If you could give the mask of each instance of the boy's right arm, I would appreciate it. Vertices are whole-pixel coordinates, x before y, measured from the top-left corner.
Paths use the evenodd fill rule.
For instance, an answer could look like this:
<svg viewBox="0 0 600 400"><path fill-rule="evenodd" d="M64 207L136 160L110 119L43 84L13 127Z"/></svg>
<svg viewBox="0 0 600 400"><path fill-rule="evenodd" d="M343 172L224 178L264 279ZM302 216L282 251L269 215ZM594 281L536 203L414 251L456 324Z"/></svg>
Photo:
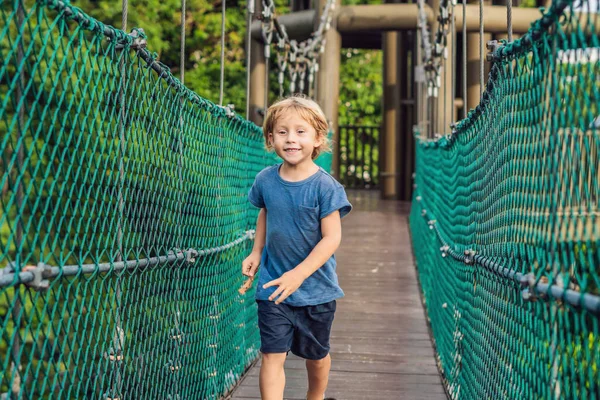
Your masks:
<svg viewBox="0 0 600 400"><path fill-rule="evenodd" d="M255 236L253 248L251 254L242 262L242 274L249 277L254 277L255 274L260 264L262 252L266 239L266 209L262 208L259 213L257 220Z"/></svg>

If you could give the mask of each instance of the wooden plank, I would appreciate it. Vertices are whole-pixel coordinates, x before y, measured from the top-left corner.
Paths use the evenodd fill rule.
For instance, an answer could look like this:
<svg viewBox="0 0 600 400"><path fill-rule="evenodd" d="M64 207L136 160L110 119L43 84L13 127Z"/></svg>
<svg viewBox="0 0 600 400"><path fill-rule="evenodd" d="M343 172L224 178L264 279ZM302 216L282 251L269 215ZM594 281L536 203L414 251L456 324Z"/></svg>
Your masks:
<svg viewBox="0 0 600 400"><path fill-rule="evenodd" d="M327 396L342 400L387 399L436 400L446 399L439 375L422 304L410 242L406 216L409 209L408 204L392 201L379 201L378 193L360 192L348 192L355 209L343 222L343 243L336 254L339 280L346 296L339 300L331 336L332 366ZM286 378L285 400L306 399L307 377L304 360L290 354L285 364ZM231 399L260 399L258 381L260 366L259 361L247 374L242 383L234 393Z"/></svg>

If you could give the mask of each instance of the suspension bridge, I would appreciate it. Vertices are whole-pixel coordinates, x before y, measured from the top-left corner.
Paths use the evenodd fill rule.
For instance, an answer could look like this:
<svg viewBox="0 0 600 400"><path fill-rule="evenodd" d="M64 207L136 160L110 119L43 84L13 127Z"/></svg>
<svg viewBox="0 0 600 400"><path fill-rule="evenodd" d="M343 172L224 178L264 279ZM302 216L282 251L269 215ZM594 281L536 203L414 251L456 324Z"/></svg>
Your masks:
<svg viewBox="0 0 600 400"><path fill-rule="evenodd" d="M247 8L247 79L245 116L224 102L224 65L226 2L222 3L221 68L218 104L186 88L184 70L186 2L181 3L181 61L179 78L148 47L143 26L128 31L128 4L124 1L120 30L90 16L88 12L62 0L0 1L1 196L0 201L0 399L258 399L259 339L253 289L241 294L241 262L251 248L257 212L245 198L257 172L278 160L264 149L260 126L268 101L270 68L276 69L278 95L303 92L317 99L329 121L336 150L316 160L344 184L356 209L344 222L344 241L338 253L340 281L348 296L340 301L332 336L332 370L328 395L341 399L598 399L600 395L600 109L598 0L553 0L541 10L512 7L512 3L429 1L344 6L339 0L293 1L290 14L277 15L274 1L250 1ZM383 49L383 127L339 126L340 51L346 47ZM303 399L307 388L302 360L291 357L286 364L286 399Z"/></svg>

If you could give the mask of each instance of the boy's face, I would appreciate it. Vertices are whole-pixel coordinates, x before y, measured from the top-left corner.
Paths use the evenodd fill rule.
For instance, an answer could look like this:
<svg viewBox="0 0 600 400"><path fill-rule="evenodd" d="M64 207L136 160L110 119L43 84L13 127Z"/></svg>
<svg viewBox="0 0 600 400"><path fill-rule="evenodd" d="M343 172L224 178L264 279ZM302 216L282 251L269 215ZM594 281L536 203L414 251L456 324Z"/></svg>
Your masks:
<svg viewBox="0 0 600 400"><path fill-rule="evenodd" d="M287 164L296 166L311 161L313 150L321 145L321 140L317 140L315 130L310 123L303 119L295 113L287 112L280 117L275 123L273 131L269 133L269 138L270 142L278 156L282 158Z"/></svg>

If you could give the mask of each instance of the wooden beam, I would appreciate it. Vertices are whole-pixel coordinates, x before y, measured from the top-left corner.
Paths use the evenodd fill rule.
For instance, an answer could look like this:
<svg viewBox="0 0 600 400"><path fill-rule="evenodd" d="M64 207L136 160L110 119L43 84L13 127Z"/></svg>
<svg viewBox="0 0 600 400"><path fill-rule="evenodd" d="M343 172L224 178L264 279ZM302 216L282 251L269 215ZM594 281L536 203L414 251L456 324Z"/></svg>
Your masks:
<svg viewBox="0 0 600 400"><path fill-rule="evenodd" d="M377 45L374 35L368 38L364 36L386 31L412 30L417 28L418 14L417 4L389 4L345 6L339 8L334 17L334 23L343 37L343 47L356 48L381 48L381 39ZM318 24L318 13L314 10L305 10L278 16L278 21L284 26L290 39L301 41L308 39ZM486 33L505 34L507 30L506 13L506 6L500 6L486 5L484 9L484 23ZM513 8L512 19L515 36L526 33L533 22L541 17L540 10L533 8ZM471 32L479 32L479 7L475 4L469 4L466 8L467 30ZM591 27L595 25L595 33L600 33L600 24L593 25L593 18L587 19L583 13L575 13L575 18L579 18L581 28L588 36L592 31ZM260 21L253 21L252 26L252 39L262 42L261 28ZM425 9L429 26L435 26L434 13L432 7L426 4ZM462 26L462 11L459 6L456 13L456 25L458 31Z"/></svg>
<svg viewBox="0 0 600 400"><path fill-rule="evenodd" d="M418 20L418 9L416 4L382 4L378 5L358 5L341 7L336 14L338 30L343 34L347 33L365 31L393 31L411 29L416 29ZM506 12L506 6L486 5L484 9L484 24L486 33L506 33L507 29ZM526 33L534 21L540 19L542 15L539 9L531 8L513 8L512 15L513 33ZM467 31L475 32L479 31L479 6L474 4L467 4L466 9ZM592 23L585 17L584 13L575 13L575 17L581 21L582 29L590 35ZM429 25L434 25L434 13L430 5L424 5ZM458 30L462 25L462 10L457 7L456 18L456 25ZM600 32L600 26L596 23L595 28L596 33Z"/></svg>
<svg viewBox="0 0 600 400"><path fill-rule="evenodd" d="M317 20L317 14L316 10L313 9L309 10L305 10L276 16L279 23L285 27L286 32L291 40L304 41L310 37L314 30L314 25ZM261 21L255 20L252 24L251 32L254 39L262 42L263 40L261 32Z"/></svg>
<svg viewBox="0 0 600 400"><path fill-rule="evenodd" d="M345 6L340 8L336 15L338 29L342 34L347 33L361 31L394 31L408 29L413 29L417 28L418 12L417 4L381 4L379 5L365 5ZM429 23L433 23L433 13L430 7L425 7Z"/></svg>

